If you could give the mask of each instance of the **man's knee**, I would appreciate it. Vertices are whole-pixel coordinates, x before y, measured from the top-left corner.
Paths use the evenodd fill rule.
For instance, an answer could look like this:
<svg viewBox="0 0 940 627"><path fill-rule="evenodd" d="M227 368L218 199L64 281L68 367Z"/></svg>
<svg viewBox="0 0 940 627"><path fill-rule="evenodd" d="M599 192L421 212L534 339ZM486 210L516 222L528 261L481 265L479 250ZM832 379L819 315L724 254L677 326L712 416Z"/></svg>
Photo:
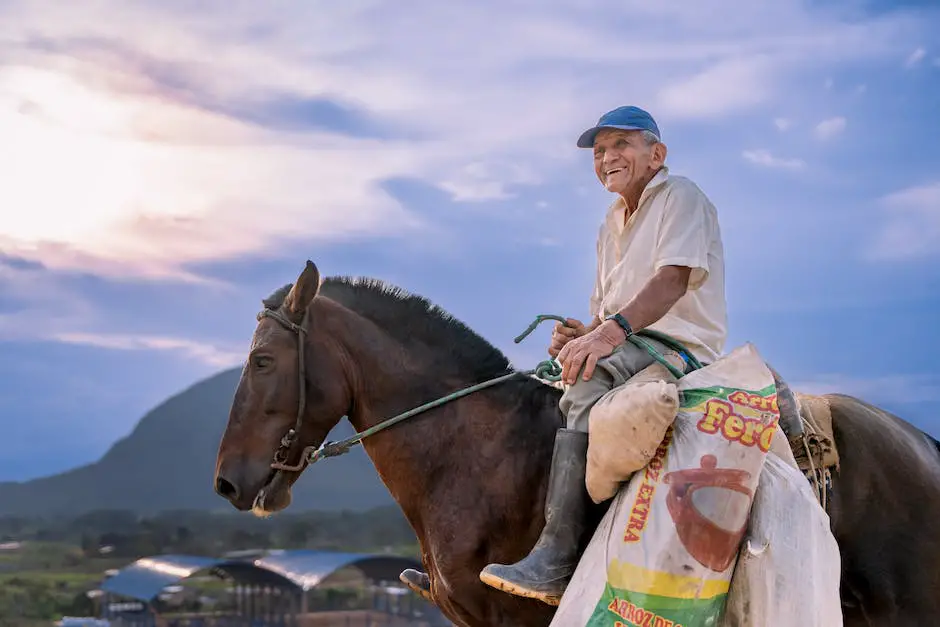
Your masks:
<svg viewBox="0 0 940 627"><path fill-rule="evenodd" d="M591 379L585 382L580 376L575 384L565 387L559 406L566 419L567 428L589 433L590 410L601 398L631 381L652 380L658 379L670 381L675 381L675 377L661 364L644 350L632 344L626 344L616 350L610 355L599 360ZM657 345L656 347L673 366L681 369L684 365L682 358L674 351Z"/></svg>
<svg viewBox="0 0 940 627"><path fill-rule="evenodd" d="M559 407L566 419L568 428L584 432L588 431L588 416L591 406L606 393L615 387L617 383L615 379L603 371L597 371L591 379L586 381L579 377L573 385L567 385L559 403Z"/></svg>
<svg viewBox="0 0 940 627"><path fill-rule="evenodd" d="M599 399L612 390L626 383L633 375L632 368L625 361L636 362L635 356L625 360L623 353L619 350L606 357L599 359L591 378L585 381L582 373L573 385L566 386L560 402L560 408L566 419L568 428L583 432L589 432L589 416L591 408Z"/></svg>

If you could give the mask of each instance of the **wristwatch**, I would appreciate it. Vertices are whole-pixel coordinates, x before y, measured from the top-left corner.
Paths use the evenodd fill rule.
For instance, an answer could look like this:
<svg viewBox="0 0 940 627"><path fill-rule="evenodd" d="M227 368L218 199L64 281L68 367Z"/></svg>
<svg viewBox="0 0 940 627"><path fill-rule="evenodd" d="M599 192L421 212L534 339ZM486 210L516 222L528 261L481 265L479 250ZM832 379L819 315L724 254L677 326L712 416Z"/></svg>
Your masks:
<svg viewBox="0 0 940 627"><path fill-rule="evenodd" d="M605 317L605 320L611 320L617 323L624 331L627 338L629 338L634 332L628 321L618 312L613 314L612 314Z"/></svg>

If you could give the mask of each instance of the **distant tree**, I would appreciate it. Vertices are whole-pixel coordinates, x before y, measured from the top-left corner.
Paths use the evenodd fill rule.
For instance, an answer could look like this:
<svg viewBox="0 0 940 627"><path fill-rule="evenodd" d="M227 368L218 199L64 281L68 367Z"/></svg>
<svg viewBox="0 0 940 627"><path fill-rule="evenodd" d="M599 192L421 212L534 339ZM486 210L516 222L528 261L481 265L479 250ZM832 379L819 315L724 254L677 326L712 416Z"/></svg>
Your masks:
<svg viewBox="0 0 940 627"><path fill-rule="evenodd" d="M81 542L80 546L85 556L91 558L99 556L98 550L99 546L92 534L86 532L81 535Z"/></svg>
<svg viewBox="0 0 940 627"><path fill-rule="evenodd" d="M109 546L113 546L115 550L115 555L122 556L130 544L130 540L127 535L118 532L106 531L100 535L97 543L98 547Z"/></svg>
<svg viewBox="0 0 940 627"><path fill-rule="evenodd" d="M229 542L230 546L236 549L245 549L252 548L252 544L253 534L243 529L236 529L229 535Z"/></svg>
<svg viewBox="0 0 940 627"><path fill-rule="evenodd" d="M291 548L302 548L306 546L310 533L310 523L303 521L298 521L291 524L286 535L286 540Z"/></svg>
<svg viewBox="0 0 940 627"><path fill-rule="evenodd" d="M184 553L189 551L191 546L193 545L194 535L192 531L186 525L178 525L173 535L173 544L176 551Z"/></svg>
<svg viewBox="0 0 940 627"><path fill-rule="evenodd" d="M84 591L78 593L66 604L61 609L61 615L82 616L94 616L95 610L94 602Z"/></svg>

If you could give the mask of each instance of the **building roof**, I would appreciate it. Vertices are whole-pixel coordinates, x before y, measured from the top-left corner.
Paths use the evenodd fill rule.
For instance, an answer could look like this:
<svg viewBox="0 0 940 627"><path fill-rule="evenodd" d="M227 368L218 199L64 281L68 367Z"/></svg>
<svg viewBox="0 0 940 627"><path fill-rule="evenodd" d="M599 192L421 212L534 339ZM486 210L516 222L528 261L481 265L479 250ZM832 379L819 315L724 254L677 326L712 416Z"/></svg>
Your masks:
<svg viewBox="0 0 940 627"><path fill-rule="evenodd" d="M314 588L332 573L347 567L356 567L366 578L377 581L397 581L398 575L405 568L420 568L420 562L411 558L398 556L306 550L273 551L255 559L232 559L185 555L165 555L142 558L120 570L101 584L102 591L150 602L167 586L187 578L198 572L215 568L225 572L240 584L294 587L305 591Z"/></svg>
<svg viewBox="0 0 940 627"><path fill-rule="evenodd" d="M291 550L293 551L274 552L253 561L254 566L280 575L298 587L308 590L317 586L327 577L333 573L351 565L361 571L366 578L377 581L398 581L398 576L403 568L421 568L420 563L414 559L398 556L307 550Z"/></svg>
<svg viewBox="0 0 940 627"><path fill-rule="evenodd" d="M208 569L222 562L222 560L203 556L181 555L163 555L142 558L123 568L102 583L101 590L148 602L158 595L163 588L184 579L201 570Z"/></svg>

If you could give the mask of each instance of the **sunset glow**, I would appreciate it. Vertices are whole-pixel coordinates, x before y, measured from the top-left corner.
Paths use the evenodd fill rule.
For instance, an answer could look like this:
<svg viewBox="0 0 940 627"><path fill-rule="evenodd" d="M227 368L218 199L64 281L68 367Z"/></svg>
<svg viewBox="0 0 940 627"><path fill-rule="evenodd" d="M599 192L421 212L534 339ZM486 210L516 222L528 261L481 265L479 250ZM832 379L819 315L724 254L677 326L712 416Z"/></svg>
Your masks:
<svg viewBox="0 0 940 627"><path fill-rule="evenodd" d="M104 229L127 214L146 191L146 178L141 168L143 150L131 139L121 136L127 129L127 108L60 75L22 68L0 72L0 137L4 138L0 158L0 168L4 173L4 184L0 186L0 205L5 208L0 217L0 234L24 243L50 241L81 245L92 245L103 236Z"/></svg>

